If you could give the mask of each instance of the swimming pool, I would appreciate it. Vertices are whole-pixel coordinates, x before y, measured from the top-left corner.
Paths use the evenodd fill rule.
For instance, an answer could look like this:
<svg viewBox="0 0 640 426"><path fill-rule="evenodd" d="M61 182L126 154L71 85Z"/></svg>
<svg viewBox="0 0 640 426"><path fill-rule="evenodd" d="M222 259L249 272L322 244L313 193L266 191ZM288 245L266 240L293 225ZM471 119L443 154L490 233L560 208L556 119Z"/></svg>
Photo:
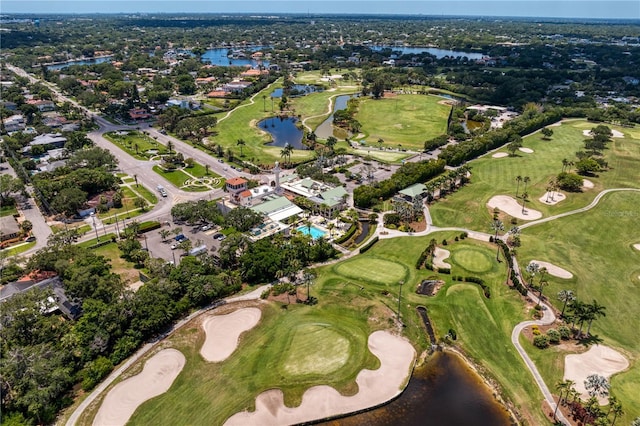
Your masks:
<svg viewBox="0 0 640 426"><path fill-rule="evenodd" d="M310 235L314 239L318 239L324 237L326 234L326 232L312 225L310 228L306 226L298 226L297 231L308 235Z"/></svg>

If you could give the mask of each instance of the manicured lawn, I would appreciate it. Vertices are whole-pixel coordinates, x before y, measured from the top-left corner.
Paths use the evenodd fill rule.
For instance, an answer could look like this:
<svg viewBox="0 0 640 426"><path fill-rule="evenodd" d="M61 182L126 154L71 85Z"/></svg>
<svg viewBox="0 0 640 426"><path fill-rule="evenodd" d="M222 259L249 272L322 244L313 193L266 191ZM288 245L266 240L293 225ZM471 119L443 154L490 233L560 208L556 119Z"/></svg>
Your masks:
<svg viewBox="0 0 640 426"><path fill-rule="evenodd" d="M583 148L583 130L592 128L596 125L580 119L552 127L554 133L550 141L543 141L539 132L524 138L524 146L535 150L532 154L519 153L516 157L494 158L490 154L469 163L472 169L471 183L445 198L432 204L430 210L435 226L459 226L482 231L489 231L492 214L486 204L493 195L506 195L515 196L516 186L516 176L529 176L531 180L527 188L529 195L528 207L542 212L544 216L549 216L583 207L591 202L597 193L606 188L623 187L631 187L640 188L640 183L637 172L640 168L640 140L628 138L614 138L605 152L605 159L612 169L601 173L596 177L589 177L596 187L581 193L566 193L567 199L554 206L546 205L538 200L545 192L549 181L562 171L562 159L575 160L575 152ZM504 214L503 219L509 229L509 218ZM523 184L520 184L519 194L523 193Z"/></svg>
<svg viewBox="0 0 640 426"><path fill-rule="evenodd" d="M308 387L321 383L336 387L343 393L350 394L357 392L354 379L362 368L376 369L380 363L367 349L367 340L370 332L366 313L327 303L310 307L303 305L289 305L285 311L276 304L260 305L263 312L259 325L242 335L239 347L228 359L220 363L207 363L201 357L199 350L204 340L204 332L194 324L185 328L170 340L169 344L182 352L187 360L184 369L168 392L142 405L131 419L130 424L163 424L170 418L172 424L221 424L234 413L252 407L256 396L260 393L275 386L283 390L286 405L295 406L301 402L301 395Z"/></svg>
<svg viewBox="0 0 640 426"><path fill-rule="evenodd" d="M17 215L18 213L16 208L15 205L3 205L5 206L0 206L0 217L8 216L13 215Z"/></svg>
<svg viewBox="0 0 640 426"><path fill-rule="evenodd" d="M516 293L503 285L504 264L493 263L483 277L491 288L492 299L486 299L476 284L450 282L450 275L440 275L448 284L433 298L415 294L416 285L424 279L438 275L430 271L415 269L415 261L431 238L453 240L455 233L440 233L434 236L401 238L380 241L364 255L317 269L318 277L310 292L319 299L315 306L273 303L259 304L263 312L261 321L256 327L241 336L238 349L223 363L205 363L199 353L205 335L196 322L187 325L160 346L178 348L187 358L185 367L168 392L143 404L132 417L131 424L164 424L169 419L174 424L222 424L230 415L245 409L252 410L255 397L266 389L282 388L287 406L298 406L302 394L308 387L319 384L333 386L345 395L357 392L354 379L362 368L376 369L379 361L366 348L367 337L375 330L394 327L400 279L404 281L401 308L405 334L413 341L419 354L428 348L428 338L415 308L420 305L426 305L440 338L452 327L458 334L457 344L503 386L505 395L539 425L543 422L539 408L541 398L509 339L512 327L524 318L523 303ZM465 257L464 252L478 252L480 257L489 258L493 255L493 245L465 240L447 245L454 258ZM452 260L453 274L464 274L464 270ZM82 421L89 425L93 409Z"/></svg>
<svg viewBox="0 0 640 426"><path fill-rule="evenodd" d="M455 250L452 254L453 261L462 268L473 273L484 273L490 271L493 267L495 263L495 257L488 254L485 250L481 250L474 247Z"/></svg>
<svg viewBox="0 0 640 426"><path fill-rule="evenodd" d="M270 96L274 89L281 87L281 81L279 80L256 95L254 104L250 104L249 100L244 101L225 119L226 113L216 115L219 121L216 127L218 135L208 138L212 141L223 146L226 150L230 148L237 156L241 152L237 144L237 140L242 139L247 143L243 148L244 158L259 164L271 164L275 161L282 161L280 153L283 148L263 146L270 141L270 137L255 126L262 118L273 116L278 110L278 100L274 100L275 113L271 113ZM292 161L312 158L312 151L295 150L292 156ZM264 111L263 96L266 96L266 111Z"/></svg>
<svg viewBox="0 0 640 426"><path fill-rule="evenodd" d="M34 242L24 243L20 243L20 244L10 248L2 250L3 252L3 256L4 256L8 257L17 255L26 251L33 247L36 243L35 240Z"/></svg>
<svg viewBox="0 0 640 426"><path fill-rule="evenodd" d="M154 193L153 193L145 187L142 185L138 184L137 186L133 186L136 192L140 194L146 201L152 204L157 204L158 200Z"/></svg>
<svg viewBox="0 0 640 426"><path fill-rule="evenodd" d="M386 163L397 163L415 154L395 150L391 151L387 150L381 150L376 147L372 147L371 149L367 149L363 148L359 149L355 149L349 148L349 152L360 156L364 158L369 157L376 160Z"/></svg>
<svg viewBox="0 0 640 426"><path fill-rule="evenodd" d="M400 145L404 148L419 150L423 149L424 141L446 133L448 115L451 107L438 103L443 99L438 97L429 95L398 95L394 97L376 100L372 99L362 99L355 117L362 125L362 132L369 143L373 144L380 138L384 140L384 145L396 147Z"/></svg>
<svg viewBox="0 0 640 426"><path fill-rule="evenodd" d="M157 165L153 166L153 170L157 173L176 186L176 187L181 188L184 184L184 182L191 178L180 170L165 171Z"/></svg>
<svg viewBox="0 0 640 426"><path fill-rule="evenodd" d="M140 132L132 131L125 135L118 135L117 132L104 133L104 137L124 150L130 155L141 160L148 160L154 155L167 153L167 149L163 144L159 143L152 138ZM159 152L156 154L150 154L146 152L150 150L154 150Z"/></svg>
<svg viewBox="0 0 640 426"><path fill-rule="evenodd" d="M303 96L290 99L292 106L296 114L300 114L303 118L308 117L314 117L307 120L306 124L313 129L317 128L332 112L328 110L329 104L329 98L347 94L353 93L355 89L352 88L348 89L339 89L331 91L316 92Z"/></svg>
<svg viewBox="0 0 640 426"><path fill-rule="evenodd" d="M110 242L113 238L117 238L115 233L109 233L105 235L99 231L98 236L98 238L94 238L77 244L79 247L88 248L95 245L99 242L103 242L109 240Z"/></svg>
<svg viewBox="0 0 640 426"><path fill-rule="evenodd" d="M586 302L594 300L606 307L606 316L593 322L592 332L604 340L604 344L612 347L626 355L631 364L630 369L612 378L612 393L622 402L627 413L619 424L629 424L632 419L640 415L640 408L637 404L637 397L640 393L640 334L638 334L637 307L640 302L640 294L637 290L640 285L640 251L634 249L632 245L640 243L640 234L636 233L639 215L637 207L640 203L640 192L618 192L605 196L597 207L590 211L526 229L523 233L523 244L519 251L520 264L526 264L532 259L548 261L571 271L575 277L569 281L548 276L550 285L544 290L554 304L561 308L560 302L556 300L556 294L561 290L572 290L579 300ZM539 361L538 365L549 363L557 367L545 372L553 384L562 378L564 363L553 361L559 356L553 351L539 351L532 348L531 352Z"/></svg>

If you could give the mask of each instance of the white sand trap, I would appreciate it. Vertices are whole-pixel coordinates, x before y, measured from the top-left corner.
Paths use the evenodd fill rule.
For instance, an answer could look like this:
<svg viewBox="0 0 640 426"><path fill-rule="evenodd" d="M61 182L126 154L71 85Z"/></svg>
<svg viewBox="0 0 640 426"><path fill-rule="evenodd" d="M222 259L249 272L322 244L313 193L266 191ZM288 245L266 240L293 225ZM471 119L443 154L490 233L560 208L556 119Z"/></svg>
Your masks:
<svg viewBox="0 0 640 426"><path fill-rule="evenodd" d="M621 132L617 130L611 129L612 137L615 138L624 138L624 134ZM586 136L591 136L590 131L591 130L583 130L583 135Z"/></svg>
<svg viewBox="0 0 640 426"><path fill-rule="evenodd" d="M586 353L567 355L565 358L565 363L564 380L571 380L575 382L575 389L581 394L581 398L588 399L589 395L585 388L584 383L585 379L590 375L597 374L608 378L614 374L622 371L628 368L629 364L628 360L621 354L613 349L606 346L598 345L594 345ZM607 398L599 398L600 405L607 404Z"/></svg>
<svg viewBox="0 0 640 426"><path fill-rule="evenodd" d="M175 349L164 349L157 353L146 362L142 372L119 383L111 389L103 401L93 422L93 426L112 426L125 425L133 414L139 405L150 399L166 392L184 367L186 360L183 354Z"/></svg>
<svg viewBox="0 0 640 426"><path fill-rule="evenodd" d="M550 205L554 205L566 199L565 195L559 192L546 192L543 196L539 198L539 201L545 204Z"/></svg>
<svg viewBox="0 0 640 426"><path fill-rule="evenodd" d="M356 379L358 393L352 396L343 396L330 386L323 385L311 387L303 395L301 404L297 407L285 407L283 400L283 392L278 389L267 390L256 397L256 410L252 412L243 411L235 414L226 421L224 425L273 425L296 424L337 415L349 413L371 407L386 402L399 394L410 373L415 354L413 346L405 339L385 331L376 331L369 336L368 345L370 351L380 359L380 368L376 370L361 370Z"/></svg>
<svg viewBox="0 0 640 426"><path fill-rule="evenodd" d="M446 259L450 256L450 251L443 249L439 247L436 247L433 254L433 265L437 268L451 268L450 264L444 261Z"/></svg>
<svg viewBox="0 0 640 426"><path fill-rule="evenodd" d="M636 244L633 245L633 246L635 249L640 251L640 243Z"/></svg>
<svg viewBox="0 0 640 426"><path fill-rule="evenodd" d="M534 150L529 148L524 147L520 147L519 150L520 151L524 153L529 153L529 154L534 152Z"/></svg>
<svg viewBox="0 0 640 426"><path fill-rule="evenodd" d="M508 157L509 155L508 153L502 152L497 152L492 155L492 158L501 158Z"/></svg>
<svg viewBox="0 0 640 426"><path fill-rule="evenodd" d="M534 209L526 208L524 214L522 207L517 200L510 196L500 195L491 198L487 204L491 209L497 208L513 217L525 220L534 220L542 218L542 213Z"/></svg>
<svg viewBox="0 0 640 426"><path fill-rule="evenodd" d="M555 265L548 262L536 260L533 260L529 263L536 263L542 268L546 268L549 274L556 277L564 279L569 279L573 278L573 274L570 272L560 267Z"/></svg>
<svg viewBox="0 0 640 426"><path fill-rule="evenodd" d="M594 188L594 183L592 181L585 179L583 179L583 188L585 188L589 189Z"/></svg>
<svg viewBox="0 0 640 426"><path fill-rule="evenodd" d="M225 315L212 315L206 318L203 323L203 328L206 334L205 341L200 351L201 354L206 361L213 362L220 362L226 359L233 353L237 346L239 337L242 332L249 330L257 325L261 316L261 310L257 308L244 308Z"/></svg>

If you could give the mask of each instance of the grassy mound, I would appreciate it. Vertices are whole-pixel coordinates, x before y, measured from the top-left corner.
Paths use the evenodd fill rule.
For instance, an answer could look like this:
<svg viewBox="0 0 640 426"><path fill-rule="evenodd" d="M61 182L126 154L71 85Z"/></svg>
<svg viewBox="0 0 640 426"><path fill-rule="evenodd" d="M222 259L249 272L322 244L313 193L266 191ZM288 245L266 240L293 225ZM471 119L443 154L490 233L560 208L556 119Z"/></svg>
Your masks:
<svg viewBox="0 0 640 426"><path fill-rule="evenodd" d="M458 265L469 272L480 273L491 271L495 262L492 256L488 255L485 251L479 250L475 248L462 248L464 249L453 250L451 256L452 260Z"/></svg>

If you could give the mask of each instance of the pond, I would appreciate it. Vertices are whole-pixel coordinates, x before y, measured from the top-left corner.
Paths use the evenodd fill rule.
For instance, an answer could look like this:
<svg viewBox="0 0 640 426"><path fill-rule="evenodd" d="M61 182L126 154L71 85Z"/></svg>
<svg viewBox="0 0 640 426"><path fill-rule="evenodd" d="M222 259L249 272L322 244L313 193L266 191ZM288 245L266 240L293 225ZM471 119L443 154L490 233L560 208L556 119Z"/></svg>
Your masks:
<svg viewBox="0 0 640 426"><path fill-rule="evenodd" d="M331 115L323 122L316 128L314 132L318 138L325 139L330 136L334 136L334 130L333 123L334 113L339 110L346 109L348 100L357 95L343 95L333 98L333 110Z"/></svg>
<svg viewBox="0 0 640 426"><path fill-rule="evenodd" d="M457 355L445 352L436 352L426 365L415 370L406 389L400 397L384 406L373 410L352 416L327 422L321 424L335 426L357 426L361 425L400 426L445 425L450 426L506 426L511 424L508 414L504 407L495 400L490 390L485 386L480 377L463 362Z"/></svg>
<svg viewBox="0 0 640 426"><path fill-rule="evenodd" d="M53 64L46 67L49 70L60 70L67 67L75 65L91 65L98 64L106 62L110 62L112 60L112 56L103 56L105 57L92 58L80 60L75 60L62 63Z"/></svg>
<svg viewBox="0 0 640 426"><path fill-rule="evenodd" d="M453 58L458 57L466 57L471 60L483 59L484 54L477 52L469 52L436 48L432 47L420 47L392 46L384 45L382 46L371 46L372 51L380 51L384 49L390 49L394 52L398 52L402 55L409 54L413 54L417 55L423 53L428 53L435 56L438 60L448 56Z"/></svg>
<svg viewBox="0 0 640 426"><path fill-rule="evenodd" d="M266 145L273 146L283 147L288 144L295 149L307 149L307 147L302 143L303 131L296 126L297 118L291 117L272 117L260 121L258 124L259 128L271 134L273 142Z"/></svg>
<svg viewBox="0 0 640 426"><path fill-rule="evenodd" d="M216 48L206 51L201 57L201 62L219 66L246 66L248 65L255 68L261 65L265 67L269 67L270 61L254 59L250 56L253 52L259 51L265 48L265 46L256 46L239 49L233 48ZM229 55L231 51L231 56Z"/></svg>
<svg viewBox="0 0 640 426"><path fill-rule="evenodd" d="M305 95L319 91L321 91L321 88L311 85L304 85L296 84L291 87L290 96L293 97L305 96ZM278 98L282 97L284 90L283 88L279 88L272 91L271 97Z"/></svg>

